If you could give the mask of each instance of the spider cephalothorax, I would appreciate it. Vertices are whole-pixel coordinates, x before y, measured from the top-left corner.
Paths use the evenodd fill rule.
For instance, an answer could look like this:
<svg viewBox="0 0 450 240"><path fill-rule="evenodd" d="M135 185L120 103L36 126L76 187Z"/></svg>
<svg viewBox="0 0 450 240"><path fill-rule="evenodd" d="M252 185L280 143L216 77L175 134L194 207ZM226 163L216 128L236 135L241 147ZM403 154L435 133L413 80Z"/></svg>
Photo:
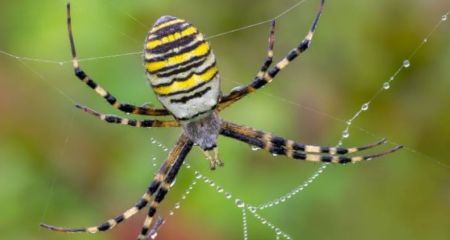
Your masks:
<svg viewBox="0 0 450 240"><path fill-rule="evenodd" d="M321 0L321 5L305 38L280 61L271 68L273 54L275 21L272 22L269 38L269 45L266 58L253 81L249 85L234 88L228 95L220 96L219 77L214 55L209 45L198 30L186 21L170 16L165 16L158 19L146 38L144 58L146 72L151 86L164 108L158 109L146 105L140 107L120 102L112 95L91 79L80 67L77 59L71 27L70 4L67 5L67 18L75 75L108 101L114 107L126 113L155 116L173 116L175 120L139 120L124 118L113 115L99 113L81 105L76 106L106 122L141 127L183 127L183 132L141 199L131 208L111 219L97 226L77 228L65 228L42 224L46 228L57 231L68 232L87 232L94 233L108 230L134 215L150 203L149 210L138 239L147 239L156 209L169 190L188 153L194 144L202 148L211 163L211 169L222 165L218 158L217 137L221 135L243 142L276 155L282 155L289 158L315 162L343 163L364 161L380 157L398 150L401 146L394 147L383 152L361 156L347 156L349 154L371 148L386 143L384 139L368 145L348 148L307 145L259 130L226 121L219 117L218 113L238 100L271 82L275 76L294 59L309 48L317 24L323 8L324 0Z"/></svg>

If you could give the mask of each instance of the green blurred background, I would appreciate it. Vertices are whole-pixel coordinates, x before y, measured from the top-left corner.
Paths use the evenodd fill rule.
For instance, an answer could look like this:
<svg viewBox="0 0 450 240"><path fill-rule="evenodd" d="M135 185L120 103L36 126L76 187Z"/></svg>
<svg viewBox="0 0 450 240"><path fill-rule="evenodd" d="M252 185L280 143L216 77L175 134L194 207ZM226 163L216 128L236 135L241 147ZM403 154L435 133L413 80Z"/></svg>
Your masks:
<svg viewBox="0 0 450 240"><path fill-rule="evenodd" d="M68 226L79 226L96 224L128 208L141 196L154 173L167 154L150 141L152 137L170 148L181 129L140 129L106 124L73 108L74 102L81 103L106 113L120 114L74 77L70 65L18 60L0 53L0 239L134 239L144 218L140 215L110 232L94 235L53 233L38 227L39 222ZM357 165L332 166L303 192L283 204L258 213L296 239L450 239L450 43L450 26L447 20L411 60L411 67L401 72L388 91L384 91L354 123L345 146L360 145L386 136L390 141L389 145L404 144L407 148L393 155ZM339 139L346 120L368 100L420 43L450 6L447 0L390 0L370 1L344 0L327 2L310 51L292 64L269 86L238 103L221 114L224 118L308 143L334 145ZM232 140L219 138L221 158L227 165L211 173L201 152L196 148L186 160L194 167L182 170L176 184L158 211L168 221L160 230L159 239L243 239L241 210L230 200L203 183L197 185L173 216L168 214L193 179L193 169L199 170L237 197L256 205L278 197L292 190L310 176L320 165L272 156ZM295 4L297 0L224 1L140 0L126 1L72 0L74 31L80 59L140 51L148 28L159 16L168 14L187 19L209 36L271 18ZM35 1L0 1L0 50L21 56L60 61L70 60L65 21L65 1L49 0ZM268 23L253 28L210 39L221 70L223 91L228 92L233 86L251 81L265 55ZM146 83L140 54L82 62L82 66L93 78L123 101L138 104L156 100ZM310 0L278 20L276 39L276 58L280 58L305 35L320 1ZM275 239L275 233L248 214L249 239Z"/></svg>

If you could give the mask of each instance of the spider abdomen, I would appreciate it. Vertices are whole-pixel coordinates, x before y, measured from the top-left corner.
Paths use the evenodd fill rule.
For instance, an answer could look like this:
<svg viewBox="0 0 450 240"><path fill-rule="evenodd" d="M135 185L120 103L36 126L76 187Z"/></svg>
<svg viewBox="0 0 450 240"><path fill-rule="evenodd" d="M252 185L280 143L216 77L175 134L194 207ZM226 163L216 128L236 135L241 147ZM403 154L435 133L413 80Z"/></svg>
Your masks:
<svg viewBox="0 0 450 240"><path fill-rule="evenodd" d="M179 120L184 121L191 121L206 116L214 109L217 104L220 91L219 77L214 54L212 52L208 42L206 42L202 34L193 26L184 20L169 16L163 16L158 19L149 33L145 42L145 66L150 85L160 101L164 106L168 110Z"/></svg>

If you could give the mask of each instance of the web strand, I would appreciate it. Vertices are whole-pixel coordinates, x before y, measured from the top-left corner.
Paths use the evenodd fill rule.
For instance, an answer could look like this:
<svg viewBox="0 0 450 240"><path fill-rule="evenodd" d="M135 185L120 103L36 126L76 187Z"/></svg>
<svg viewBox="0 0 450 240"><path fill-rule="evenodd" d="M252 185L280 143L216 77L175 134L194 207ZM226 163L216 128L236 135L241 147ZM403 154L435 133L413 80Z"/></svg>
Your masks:
<svg viewBox="0 0 450 240"><path fill-rule="evenodd" d="M65 129L69 130L67 135L64 139L62 148L58 155L58 158L62 159L64 158L71 134L70 134L73 127L75 116L75 111L71 111L70 118L69 116L69 121L67 122L67 126ZM44 206L43 212L41 218L41 222L44 222L47 213L51 202L51 200L54 194L55 186L57 179L56 175L54 175L51 180L49 186L49 192L47 196L46 203L45 208Z"/></svg>
<svg viewBox="0 0 450 240"><path fill-rule="evenodd" d="M298 7L303 4L307 0L301 0L286 10L282 12L272 19L268 19L252 24L237 28L224 32L216 34L206 37L207 40L222 37L227 35L259 26L264 24L269 23L274 19L278 19L282 17ZM2 54L19 60L37 62L41 63L54 64L62 65L71 62L71 60L57 60L37 58L16 55L12 53L6 51L0 50L0 54ZM129 56L138 55L142 55L145 53L141 50L138 50L131 52L114 54L96 57L80 58L78 62L99 60ZM137 24L143 27L147 27L146 25L133 16L127 12L114 7L114 9L132 20ZM121 32L121 34L131 38L130 36L126 34Z"/></svg>

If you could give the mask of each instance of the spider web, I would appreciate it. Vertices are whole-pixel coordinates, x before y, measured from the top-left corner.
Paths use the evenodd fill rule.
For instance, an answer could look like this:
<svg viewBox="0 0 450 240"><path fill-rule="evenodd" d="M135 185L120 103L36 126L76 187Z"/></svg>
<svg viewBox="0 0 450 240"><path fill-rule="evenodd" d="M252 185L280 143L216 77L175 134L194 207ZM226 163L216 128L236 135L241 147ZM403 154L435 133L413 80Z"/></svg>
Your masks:
<svg viewBox="0 0 450 240"><path fill-rule="evenodd" d="M192 176L190 182L186 187L180 198L166 214L161 209L161 214L167 222L171 221L172 217L191 196L193 191L197 191L201 188L216 192L227 201L232 201L241 212L242 226L242 239L252 239L252 227L249 223L250 216L260 225L272 232L273 237L267 235L265 239L295 239L298 234L294 235L283 229L282 224L278 224L274 218L270 218L265 215L265 211L287 204L295 199L316 180L329 169L329 165L323 164L308 177L291 190L274 198L268 198L264 197L262 201L258 202L247 201L237 193L224 187L219 181L214 179L214 174L204 171L200 164L186 164L184 172L190 172ZM383 93L391 89L394 82L399 78L399 74L404 70L413 66L415 57L425 44L429 42L430 38L447 18L449 13L447 10L434 25L427 27L430 29L406 57L400 61L396 70L384 80L379 81L380 87L373 93L368 94L368 98L362 102L358 110L346 120L321 112L314 108L306 107L276 94L267 93L263 91L259 93L271 99L284 102L292 106L304 109L310 113L330 117L333 121L344 122L345 126L336 145L342 145L344 141L349 138L354 129L371 136L379 136L361 127L353 127L355 121L372 106L373 102L381 97ZM14 58L26 68L49 86L53 88L72 104L77 102L64 90L51 82L48 71L37 70L31 63L42 64L49 64L53 66L67 66L70 60L58 60L18 56L9 52L0 50L0 54ZM151 166L156 167L161 162L169 147L164 142L169 140L159 140L159 137L153 137L150 142L162 150L163 154L151 156ZM84 58L80 58L81 62L91 61L96 62L107 59L122 58L143 54L141 51L131 51L126 53ZM263 25L271 20L267 19L257 23L216 34L210 35L209 39L225 37L240 31ZM148 27L138 18L119 8L116 4L108 2L109 9L129 18L142 27ZM277 18L283 17L306 1L297 1L275 17ZM408 151L416 155L420 154L447 168L447 165L412 148L407 148ZM59 156L64 157L69 140L70 132L65 138L63 147ZM234 77L225 75L224 82L243 84L247 83L233 81ZM190 156L189 162L196 160L206 166L206 161ZM41 220L46 220L45 214L48 210L50 200L48 200ZM68 125L72 125L75 118L72 113ZM53 190L56 177L52 181L51 193ZM316 36L313 45L317 44L316 42L320 37ZM77 36L78 42L82 40L83 36ZM279 36L278 42L283 41L283 37ZM282 34L283 30L279 30L277 36ZM331 6L326 6L326 11L330 10ZM181 179L190 179L186 175ZM52 198L53 193L46 195ZM320 22L319 29L324 24ZM169 196L177 195L172 192ZM314 1L308 1L312 3L318 4ZM165 225L161 225L163 231ZM312 48L316 50L317 46ZM277 50L284 53L285 51Z"/></svg>

